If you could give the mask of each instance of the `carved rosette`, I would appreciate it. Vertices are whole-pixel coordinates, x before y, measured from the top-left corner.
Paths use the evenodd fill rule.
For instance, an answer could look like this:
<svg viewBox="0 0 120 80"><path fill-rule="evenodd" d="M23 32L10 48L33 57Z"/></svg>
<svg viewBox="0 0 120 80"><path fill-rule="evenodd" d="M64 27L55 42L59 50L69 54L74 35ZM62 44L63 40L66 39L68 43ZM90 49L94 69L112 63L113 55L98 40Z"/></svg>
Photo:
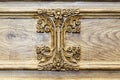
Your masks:
<svg viewBox="0 0 120 80"><path fill-rule="evenodd" d="M37 47L36 51L37 53L37 59L40 60L40 63L43 63L50 60L51 56L49 53L50 53L50 48L47 46L43 46L41 47Z"/></svg>
<svg viewBox="0 0 120 80"><path fill-rule="evenodd" d="M78 63L80 60L80 55L81 49L80 51L80 46L76 47L67 47L69 48L65 49L65 44L64 40L65 38L65 34L66 32L71 33L80 33L80 10L78 9L39 9L38 11L38 15L39 19L37 25L37 32L42 33L47 32L45 33L52 32L52 34L53 36L54 34L54 39L51 35L52 39L52 43L55 48L54 52L53 51L54 48L50 49L50 48L46 46L42 47L38 47L37 49L38 59L41 62L38 65L38 70L79 70L80 68L78 64ZM44 53L52 53L49 56Z"/></svg>
<svg viewBox="0 0 120 80"><path fill-rule="evenodd" d="M72 63L77 63L80 59L80 51L81 53L80 47L68 47L66 51L68 53L65 55L66 59L67 59Z"/></svg>

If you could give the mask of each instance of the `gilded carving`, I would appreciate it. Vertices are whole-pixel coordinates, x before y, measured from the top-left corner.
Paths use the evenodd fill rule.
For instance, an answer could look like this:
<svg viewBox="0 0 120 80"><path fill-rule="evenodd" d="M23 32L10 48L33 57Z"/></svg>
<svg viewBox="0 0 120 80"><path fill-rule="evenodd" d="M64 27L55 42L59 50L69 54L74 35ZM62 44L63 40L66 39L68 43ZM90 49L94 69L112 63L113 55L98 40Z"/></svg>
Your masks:
<svg viewBox="0 0 120 80"><path fill-rule="evenodd" d="M53 60L54 61L48 64L43 65L39 64L39 69L37 70L58 70L56 71L63 70L63 71L66 70L75 70L75 71L79 70L79 66L71 64L68 62L66 62L62 56L63 55L57 55L58 53L54 56ZM61 54L60 52L59 54Z"/></svg>
<svg viewBox="0 0 120 80"><path fill-rule="evenodd" d="M64 24L65 27L64 28L66 31L67 32L71 33L70 32L76 33L80 33L80 24L81 24L80 20L80 16L74 15L76 16L71 16L68 18L66 20Z"/></svg>
<svg viewBox="0 0 120 80"><path fill-rule="evenodd" d="M39 15L36 28L37 29L36 32L39 33L45 33L43 32L48 33L50 32L52 41L51 46L51 48L47 46L39 46L36 48L37 58L39 60L39 64L44 63L50 62L48 61L52 58L55 46L54 43L54 34L53 36L54 32L54 26L51 19L47 16L43 14L44 15Z"/></svg>
<svg viewBox="0 0 120 80"><path fill-rule="evenodd" d="M37 25L36 29L37 27L37 32L40 33L41 33L48 32L46 33L50 32L50 27L51 29L53 25L52 22L49 17L42 15L40 15L38 21L37 20Z"/></svg>
<svg viewBox="0 0 120 80"><path fill-rule="evenodd" d="M66 51L67 53L65 56L69 61L73 63L77 63L80 59L80 51L81 53L80 47L68 47Z"/></svg>
<svg viewBox="0 0 120 80"><path fill-rule="evenodd" d="M78 47L68 47L66 51L65 47L65 43L64 41L65 37L65 33L67 32L72 33L80 33L80 13L79 9L39 9L38 11L38 15L39 19L37 25L37 32L41 33L46 32L52 32L51 34L55 36L51 36L52 38L52 42L50 42L54 45L52 45L52 49L48 47L44 46L45 47L39 47L37 48L38 60L40 60L40 63L38 65L38 69L41 70L78 70L80 69L78 63L80 60L80 46ZM47 56L45 53L47 52L47 53L51 53L51 56ZM42 62L42 57L44 58Z"/></svg>
<svg viewBox="0 0 120 80"><path fill-rule="evenodd" d="M41 47L37 47L36 49L37 55L37 59L41 62L39 63L43 63L50 60L51 56L52 55L48 53L50 53L50 48L47 46L43 46Z"/></svg>
<svg viewBox="0 0 120 80"><path fill-rule="evenodd" d="M64 22L64 27L63 25L61 40L62 38L61 42L62 40L62 45L61 43L64 55L67 60L68 61L73 64L77 64L80 60L80 55L81 51L80 46L74 46L68 47L66 50L65 47L65 39L64 41L66 32L69 33L75 33L80 34L80 27L81 29L80 25L81 27L80 23L81 24L80 20L81 16L77 15L72 15L68 17Z"/></svg>

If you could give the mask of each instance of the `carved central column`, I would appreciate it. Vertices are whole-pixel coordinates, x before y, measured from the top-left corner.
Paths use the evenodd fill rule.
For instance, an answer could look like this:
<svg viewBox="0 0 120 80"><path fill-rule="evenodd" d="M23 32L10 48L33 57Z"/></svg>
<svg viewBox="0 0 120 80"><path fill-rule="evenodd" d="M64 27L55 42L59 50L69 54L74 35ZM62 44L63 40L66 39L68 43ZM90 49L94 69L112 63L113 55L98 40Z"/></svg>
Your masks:
<svg viewBox="0 0 120 80"><path fill-rule="evenodd" d="M48 46L43 46L37 47L36 52L37 52L38 60L40 61L38 65L38 69L41 70L79 70L80 68L78 64L78 63L80 60L80 55L81 49L80 51L80 46L71 46L67 48L65 48L65 34L66 32L71 33L79 34L80 32L80 18L81 16L79 15L80 13L79 9L39 9L38 12L39 20L38 18L37 27L37 31L38 33L42 33L46 32L46 33L50 32L51 34L52 42L51 48L47 47ZM48 55L44 54L46 53L50 53Z"/></svg>

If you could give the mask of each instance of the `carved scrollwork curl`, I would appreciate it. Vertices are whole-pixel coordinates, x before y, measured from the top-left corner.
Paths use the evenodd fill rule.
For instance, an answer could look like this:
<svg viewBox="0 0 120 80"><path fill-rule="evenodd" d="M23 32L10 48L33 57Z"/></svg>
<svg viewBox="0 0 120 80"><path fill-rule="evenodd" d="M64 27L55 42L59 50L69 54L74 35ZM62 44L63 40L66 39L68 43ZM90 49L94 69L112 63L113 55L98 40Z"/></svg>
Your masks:
<svg viewBox="0 0 120 80"><path fill-rule="evenodd" d="M54 40L54 35L53 37L54 31L54 26L52 21L49 17L49 16L42 14L41 13L38 17L36 29L37 34L38 33L49 33L50 32L52 41ZM55 42L51 42L51 48L47 46L37 46L36 50L37 56L37 60L39 60L39 65L41 63L45 63L50 62L48 61L52 58L53 54L54 47L54 43Z"/></svg>
<svg viewBox="0 0 120 80"><path fill-rule="evenodd" d="M70 16L70 17L66 19L64 26L65 24L64 30L65 28L66 32L70 32L69 33L71 32L76 33L80 33L80 27L81 29L80 24L81 26L80 17L77 15L73 16Z"/></svg>
<svg viewBox="0 0 120 80"><path fill-rule="evenodd" d="M37 33L42 33L47 32L45 33L51 32L52 27L53 29L53 24L50 18L44 15L40 15L38 19L36 29L37 29Z"/></svg>
<svg viewBox="0 0 120 80"><path fill-rule="evenodd" d="M65 71L72 70L76 71L80 70L79 66L71 64L67 63L69 62L64 61L63 57L60 55L58 55L56 54L53 59L53 62L45 65L40 65L39 63L39 70L55 70L60 71L61 70ZM62 52L58 53L61 54L61 53Z"/></svg>

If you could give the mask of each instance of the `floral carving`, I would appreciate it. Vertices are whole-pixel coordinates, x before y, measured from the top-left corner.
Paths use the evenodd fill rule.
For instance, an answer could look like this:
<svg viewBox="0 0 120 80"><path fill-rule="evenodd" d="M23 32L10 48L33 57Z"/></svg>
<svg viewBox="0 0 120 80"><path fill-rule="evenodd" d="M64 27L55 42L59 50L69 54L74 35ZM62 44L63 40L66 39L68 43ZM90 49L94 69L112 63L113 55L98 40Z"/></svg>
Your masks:
<svg viewBox="0 0 120 80"><path fill-rule="evenodd" d="M53 45L55 46L55 50L53 54L53 50L52 52L49 47L43 46L45 47L39 47L37 48L38 60L40 60L40 63L38 65L38 69L41 70L79 70L80 68L78 64L78 61L80 61L80 47L71 47L67 48L67 50L63 49L65 48L64 44L65 45L64 41L65 33L66 32L80 33L80 18L79 13L80 15L80 10L78 9L39 9L38 12L38 16L39 18L37 28L37 32L43 33L44 32L56 32L53 34L51 34L55 36L56 37L52 39L53 41L51 42L57 42ZM49 56L45 54L46 52L49 53L51 53L51 55L49 55ZM44 58L43 60L42 62L42 58Z"/></svg>
<svg viewBox="0 0 120 80"><path fill-rule="evenodd" d="M80 24L81 26L80 17L78 16L70 16L70 17L66 19L64 26L66 26L64 28L66 29L66 33L67 32L80 33Z"/></svg>
<svg viewBox="0 0 120 80"><path fill-rule="evenodd" d="M45 65L40 65L39 63L39 70L58 70L56 71L64 70L62 71L67 70L65 71L69 70L73 70L78 71L80 69L78 65L68 64L70 63L65 62L61 55L58 55L58 52L53 59L53 62ZM59 54L61 54L60 52Z"/></svg>
<svg viewBox="0 0 120 80"><path fill-rule="evenodd" d="M73 63L77 63L80 59L80 51L81 53L80 47L68 47L66 51L67 53L65 56L69 61Z"/></svg>
<svg viewBox="0 0 120 80"><path fill-rule="evenodd" d="M37 22L37 28L36 26L37 30L38 33L42 33L46 32L47 33L51 31L51 29L53 26L51 19L47 16L43 15L40 15Z"/></svg>
<svg viewBox="0 0 120 80"><path fill-rule="evenodd" d="M37 59L41 62L39 63L43 63L49 61L52 56L50 53L50 48L48 46L44 46L42 47L37 47L36 49L37 55Z"/></svg>

